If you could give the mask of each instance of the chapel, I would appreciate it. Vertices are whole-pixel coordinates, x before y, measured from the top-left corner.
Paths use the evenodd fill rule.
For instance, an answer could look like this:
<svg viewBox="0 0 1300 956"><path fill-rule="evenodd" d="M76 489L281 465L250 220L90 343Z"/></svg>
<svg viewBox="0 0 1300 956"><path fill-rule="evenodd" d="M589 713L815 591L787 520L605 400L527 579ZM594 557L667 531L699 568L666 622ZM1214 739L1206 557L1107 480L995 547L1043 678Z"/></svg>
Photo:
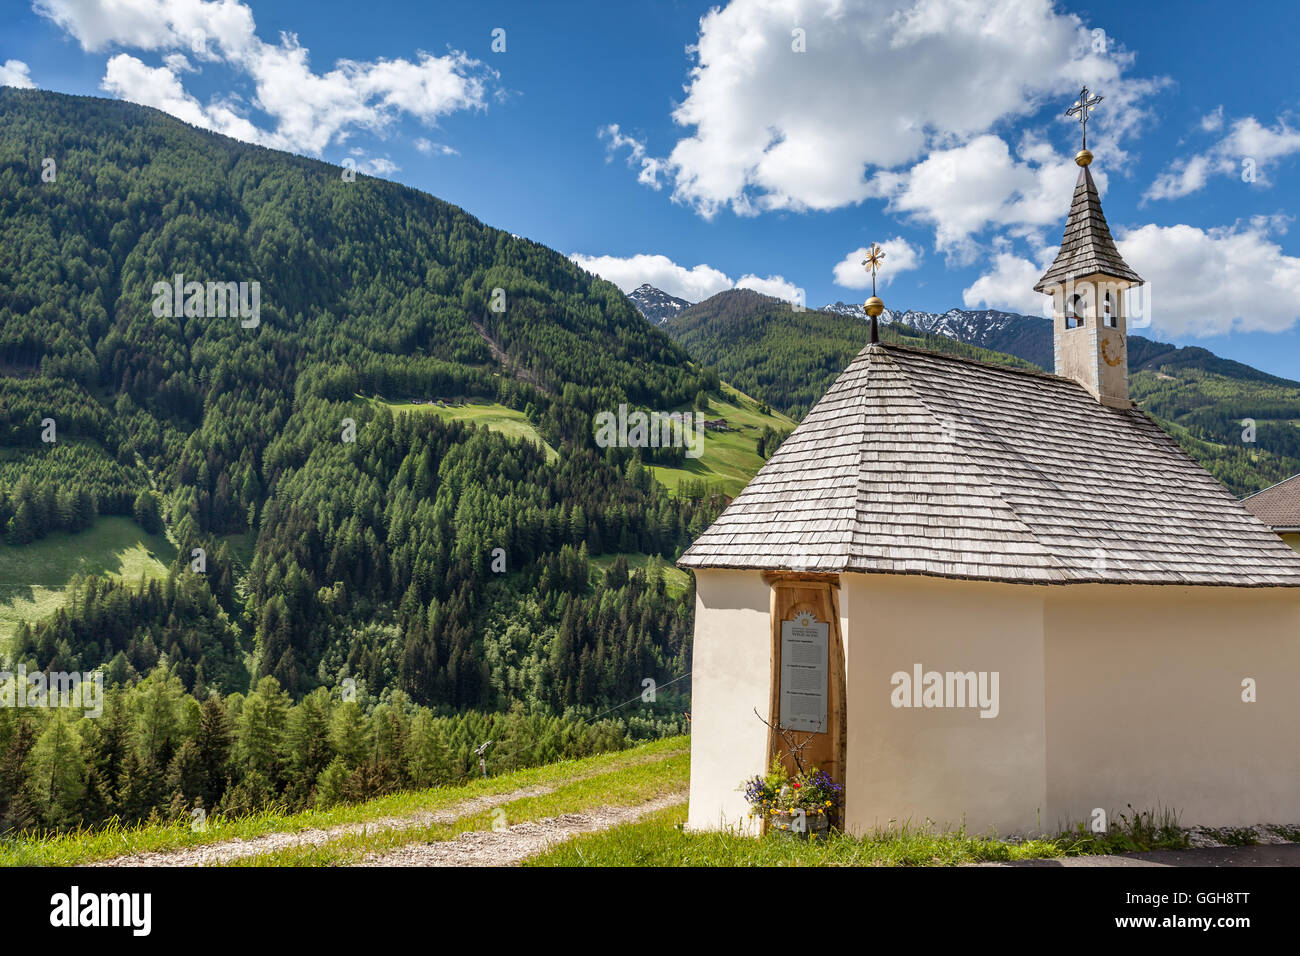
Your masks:
<svg viewBox="0 0 1300 956"><path fill-rule="evenodd" d="M805 756L845 786L842 826L853 833L907 821L1002 834L1052 833L1095 818L1095 811L1173 810L1182 823L1218 826L1300 822L1300 557L1130 401L1124 292L1143 281L1115 247L1091 172L1086 129L1060 252L1035 287L1053 301L1055 373L997 365L880 342L876 323L884 305L872 291L866 345L743 491L679 559L696 577L689 827L759 832L739 786L780 754L782 729L809 739Z"/></svg>

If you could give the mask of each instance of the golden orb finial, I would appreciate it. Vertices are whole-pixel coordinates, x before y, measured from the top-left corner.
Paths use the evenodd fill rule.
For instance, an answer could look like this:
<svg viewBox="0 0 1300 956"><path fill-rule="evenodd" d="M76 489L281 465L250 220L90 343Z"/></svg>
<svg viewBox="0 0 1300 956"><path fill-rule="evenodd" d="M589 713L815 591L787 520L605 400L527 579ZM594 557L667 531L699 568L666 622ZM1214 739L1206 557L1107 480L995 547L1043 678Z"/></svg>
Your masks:
<svg viewBox="0 0 1300 956"><path fill-rule="evenodd" d="M1076 154L1075 159L1076 164L1081 167L1086 167L1093 161L1093 154L1088 149L1082 149Z"/></svg>
<svg viewBox="0 0 1300 956"><path fill-rule="evenodd" d="M875 280L877 271L880 268L886 253L879 245L873 242L867 251L867 255L862 264L872 274L872 296L864 303L864 309L871 322L870 331L870 343L874 344L878 342L878 331L877 318L884 312L884 303L876 294Z"/></svg>

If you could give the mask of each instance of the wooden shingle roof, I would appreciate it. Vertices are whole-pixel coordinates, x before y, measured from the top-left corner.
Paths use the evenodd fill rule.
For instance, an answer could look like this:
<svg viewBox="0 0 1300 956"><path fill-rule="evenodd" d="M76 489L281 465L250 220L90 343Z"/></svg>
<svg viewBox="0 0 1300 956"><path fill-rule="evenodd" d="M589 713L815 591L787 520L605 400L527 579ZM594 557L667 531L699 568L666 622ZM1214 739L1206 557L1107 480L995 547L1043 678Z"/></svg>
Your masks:
<svg viewBox="0 0 1300 956"><path fill-rule="evenodd" d="M1245 507L1254 514L1265 524L1277 531L1300 531L1300 475L1296 475L1246 498L1242 502Z"/></svg>
<svg viewBox="0 0 1300 956"><path fill-rule="evenodd" d="M899 573L1044 584L1092 582L1300 587L1300 558L1139 410L1107 408L1072 380L892 345L873 344L864 348L751 482L679 560L680 567Z"/></svg>
<svg viewBox="0 0 1300 956"><path fill-rule="evenodd" d="M1103 213L1097 189L1087 166L1082 166L1080 171L1058 256L1034 288L1037 292L1046 292L1056 285L1098 273L1140 285L1144 282L1125 262L1116 247Z"/></svg>

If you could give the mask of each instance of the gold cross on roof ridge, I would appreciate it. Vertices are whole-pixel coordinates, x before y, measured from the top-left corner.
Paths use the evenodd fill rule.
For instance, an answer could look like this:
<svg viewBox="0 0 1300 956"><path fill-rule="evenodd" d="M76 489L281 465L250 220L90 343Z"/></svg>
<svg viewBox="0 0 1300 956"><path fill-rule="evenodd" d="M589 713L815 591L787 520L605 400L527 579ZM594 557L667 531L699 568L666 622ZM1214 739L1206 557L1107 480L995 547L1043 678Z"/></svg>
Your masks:
<svg viewBox="0 0 1300 956"><path fill-rule="evenodd" d="M1071 106L1066 112L1066 117L1078 116L1082 129L1082 141L1083 149L1087 149L1086 136L1086 125L1090 113L1104 98L1099 95L1089 96L1089 89L1084 85L1081 90L1078 102Z"/></svg>

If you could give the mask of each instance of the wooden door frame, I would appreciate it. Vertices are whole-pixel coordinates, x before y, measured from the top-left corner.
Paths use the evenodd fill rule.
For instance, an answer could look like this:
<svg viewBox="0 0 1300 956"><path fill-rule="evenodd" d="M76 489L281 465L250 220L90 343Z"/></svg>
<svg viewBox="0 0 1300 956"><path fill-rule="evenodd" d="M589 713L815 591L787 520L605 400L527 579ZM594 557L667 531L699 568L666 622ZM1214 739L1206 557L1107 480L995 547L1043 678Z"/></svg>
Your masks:
<svg viewBox="0 0 1300 956"><path fill-rule="evenodd" d="M828 666L829 672L828 707L830 750L833 767L829 771L837 783L844 784L846 777L847 710L845 652L841 630L838 595L840 580L837 574L805 572L765 572L763 576L770 589L770 663L771 671L769 703L767 757L764 772L777 755L779 738L773 728L779 724L780 714L782 591L797 590L820 593L820 598L816 603L805 600L796 601L789 610L804 606L814 611L818 620L828 623Z"/></svg>

